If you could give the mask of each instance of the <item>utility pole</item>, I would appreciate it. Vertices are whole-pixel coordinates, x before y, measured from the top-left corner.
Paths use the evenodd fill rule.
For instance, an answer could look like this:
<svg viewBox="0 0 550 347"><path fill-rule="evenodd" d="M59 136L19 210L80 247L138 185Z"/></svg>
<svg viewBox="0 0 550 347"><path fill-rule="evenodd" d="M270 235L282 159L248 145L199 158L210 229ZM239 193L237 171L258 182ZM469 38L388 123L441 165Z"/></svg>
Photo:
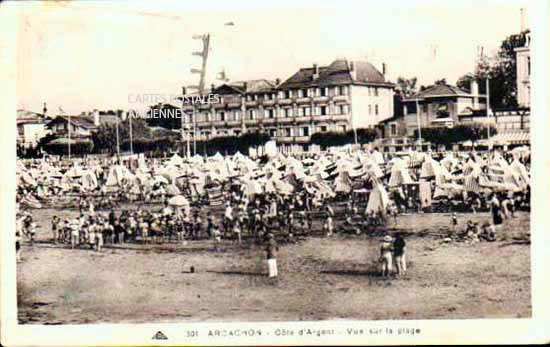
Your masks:
<svg viewBox="0 0 550 347"><path fill-rule="evenodd" d="M69 113L68 118L68 153L69 161L71 158L71 116Z"/></svg>
<svg viewBox="0 0 550 347"><path fill-rule="evenodd" d="M202 51L197 52L193 52L192 55L200 56L202 59L201 69L191 69L191 73L200 73L200 78L198 88L198 95L201 96L204 94L205 80L207 62L209 50L210 38L210 34L209 33L202 35L194 35L192 39L202 40ZM196 155L196 111L194 103L192 106L192 111L193 135L193 150ZM188 147L187 151L189 157L190 151L189 137L188 139Z"/></svg>
<svg viewBox="0 0 550 347"><path fill-rule="evenodd" d="M416 112L417 118L418 136L418 144L421 145L421 132L420 115L420 109L418 99L415 100L416 104Z"/></svg>
<svg viewBox="0 0 550 347"><path fill-rule="evenodd" d="M130 145L130 153L133 154L133 142L132 125L132 117L129 117L129 127Z"/></svg>
<svg viewBox="0 0 550 347"><path fill-rule="evenodd" d="M119 126L120 118L118 118L116 124L116 137L117 153L117 157L120 158L120 152L119 135Z"/></svg>

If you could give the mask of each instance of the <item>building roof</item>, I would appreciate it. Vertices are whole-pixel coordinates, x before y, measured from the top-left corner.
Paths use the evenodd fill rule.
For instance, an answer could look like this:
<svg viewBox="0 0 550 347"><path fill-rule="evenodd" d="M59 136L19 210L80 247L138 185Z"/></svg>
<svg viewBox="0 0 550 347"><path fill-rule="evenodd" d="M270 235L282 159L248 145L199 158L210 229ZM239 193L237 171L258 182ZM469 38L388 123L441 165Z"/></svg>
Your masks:
<svg viewBox="0 0 550 347"><path fill-rule="evenodd" d="M251 93L272 92L276 86L276 82L264 79L259 79L257 80L239 81L223 84L214 89L214 92L221 94L225 94L233 92L238 94Z"/></svg>
<svg viewBox="0 0 550 347"><path fill-rule="evenodd" d="M44 115L42 114L27 110L22 109L18 109L17 112L16 116L16 120L17 124L32 123L43 123L44 121Z"/></svg>
<svg viewBox="0 0 550 347"><path fill-rule="evenodd" d="M92 129L96 128L96 127L92 118L85 116L75 116L59 115L47 124L50 126L57 123L69 121L67 120L70 118L71 125L72 124L76 126L81 127L85 129Z"/></svg>
<svg viewBox="0 0 550 347"><path fill-rule="evenodd" d="M315 75L315 67L302 68L292 76L282 83L278 88L287 89L314 86L324 86L350 84L383 84L392 85L385 81L384 75L371 64L364 61L357 61L353 62L342 59L337 59L327 66L317 67L318 72L318 76Z"/></svg>
<svg viewBox="0 0 550 347"><path fill-rule="evenodd" d="M404 100L409 101L413 101L417 99L423 99L437 97L448 97L459 96L474 97L474 95L470 93L455 86L450 85L446 84L437 84L428 87L424 90L416 94L404 99ZM478 95L478 97L486 97L483 95Z"/></svg>

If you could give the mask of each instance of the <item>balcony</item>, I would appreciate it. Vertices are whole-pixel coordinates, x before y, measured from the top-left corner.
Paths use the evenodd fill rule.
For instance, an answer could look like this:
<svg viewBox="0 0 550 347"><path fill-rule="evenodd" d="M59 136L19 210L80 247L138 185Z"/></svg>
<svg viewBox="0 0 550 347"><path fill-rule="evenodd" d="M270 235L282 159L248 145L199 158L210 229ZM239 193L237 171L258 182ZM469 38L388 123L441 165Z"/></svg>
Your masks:
<svg viewBox="0 0 550 347"><path fill-rule="evenodd" d="M343 101L348 101L348 95L335 95L337 96L333 96L333 98L332 98L334 102Z"/></svg>
<svg viewBox="0 0 550 347"><path fill-rule="evenodd" d="M277 123L279 121L275 118L265 118L263 121L264 124L269 125Z"/></svg>
<svg viewBox="0 0 550 347"><path fill-rule="evenodd" d="M228 108L236 108L240 109L241 107L241 103L239 102L229 102L231 103L227 103Z"/></svg>
<svg viewBox="0 0 550 347"><path fill-rule="evenodd" d="M301 117L296 117L295 120L296 122L301 123L305 123L305 122L309 123L311 120L311 116L299 116Z"/></svg>
<svg viewBox="0 0 550 347"><path fill-rule="evenodd" d="M295 141L298 143L308 143L310 141L310 137L308 136L295 136Z"/></svg>
<svg viewBox="0 0 550 347"><path fill-rule="evenodd" d="M275 105L276 102L275 99L264 99L262 103L265 106L271 106Z"/></svg>
<svg viewBox="0 0 550 347"><path fill-rule="evenodd" d="M246 107L256 107L258 104L258 102L254 100L250 101L246 101L245 103Z"/></svg>
<svg viewBox="0 0 550 347"><path fill-rule="evenodd" d="M279 105L288 105L292 104L293 100L290 98L286 99L279 99L278 101Z"/></svg>
<svg viewBox="0 0 550 347"><path fill-rule="evenodd" d="M347 121L348 119L348 115L332 115L330 116L331 120L336 121Z"/></svg>
<svg viewBox="0 0 550 347"><path fill-rule="evenodd" d="M289 143L293 142L293 139L295 139L291 136L280 136L275 138L277 142L282 142Z"/></svg>
<svg viewBox="0 0 550 347"><path fill-rule="evenodd" d="M259 121L258 119L246 119L245 122L246 125L254 125L260 122Z"/></svg>
<svg viewBox="0 0 550 347"><path fill-rule="evenodd" d="M227 124L227 126L232 126L230 127L239 126L241 125L241 120L231 120L226 122Z"/></svg>
<svg viewBox="0 0 550 347"><path fill-rule="evenodd" d="M296 103L299 104L311 103L311 98L307 97L301 97L296 99Z"/></svg>
<svg viewBox="0 0 550 347"><path fill-rule="evenodd" d="M292 117L285 117L283 118L279 118L278 121L279 123L284 124L289 124L294 122L294 118Z"/></svg>
<svg viewBox="0 0 550 347"><path fill-rule="evenodd" d="M331 99L327 96L315 96L317 97L313 97L315 98L313 99L315 103L326 103Z"/></svg>

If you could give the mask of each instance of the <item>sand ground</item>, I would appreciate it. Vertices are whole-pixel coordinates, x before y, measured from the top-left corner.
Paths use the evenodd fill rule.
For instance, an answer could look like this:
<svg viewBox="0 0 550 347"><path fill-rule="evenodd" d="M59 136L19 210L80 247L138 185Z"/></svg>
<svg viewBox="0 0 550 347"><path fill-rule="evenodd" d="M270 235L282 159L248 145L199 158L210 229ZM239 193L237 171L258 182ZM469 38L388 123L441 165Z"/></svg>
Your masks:
<svg viewBox="0 0 550 347"><path fill-rule="evenodd" d="M445 243L440 236L425 231L435 232L450 225L450 214L420 214L399 216L395 228L407 230L408 275L402 278L386 279L378 276L379 237L363 235L335 235L329 238L316 236L291 244L281 245L278 257L280 277L276 280L267 279L263 248L255 246L240 246L230 241L224 242L219 252L213 252L213 243L208 240L190 242L186 245L172 243L152 246L132 245L106 247L101 253L48 243L51 216L56 213L63 218L77 213L71 210L58 211L46 209L32 211L41 227L35 245L23 244L22 262L17 264L18 314L20 323L49 324L204 321L244 321L352 319L364 320L395 319L514 318L531 316L530 243L518 240L529 233L529 214L520 212L514 219L508 220L497 242L470 244L458 242ZM486 221L489 213L458 214L461 225L467 220ZM188 272L193 265L196 273Z"/></svg>

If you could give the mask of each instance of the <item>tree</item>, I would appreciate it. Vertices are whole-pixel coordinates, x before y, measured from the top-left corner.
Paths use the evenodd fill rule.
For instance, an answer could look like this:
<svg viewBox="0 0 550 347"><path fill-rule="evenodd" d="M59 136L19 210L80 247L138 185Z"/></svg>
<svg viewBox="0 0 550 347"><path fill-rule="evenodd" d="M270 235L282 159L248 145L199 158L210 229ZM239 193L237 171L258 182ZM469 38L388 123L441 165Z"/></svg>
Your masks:
<svg viewBox="0 0 550 347"><path fill-rule="evenodd" d="M398 77L397 80L397 88L398 92L401 96L403 98L409 97L417 93L417 78L415 77L408 79L402 77Z"/></svg>
<svg viewBox="0 0 550 347"><path fill-rule="evenodd" d="M98 129L92 133L92 139L96 153L116 153L117 149L116 147L117 143L116 132L116 124L103 124L98 127ZM154 139L151 130L147 125L144 119L136 118L131 119L132 125L132 131L133 143L137 142L141 139ZM129 118L124 121L119 121L119 142L122 150L123 148L123 143L129 143L130 139L130 120Z"/></svg>
<svg viewBox="0 0 550 347"><path fill-rule="evenodd" d="M478 140L487 138L487 126L480 123L474 123L472 124L460 124L451 128L445 127L429 127L421 129L422 138L427 141L437 145L443 145L448 146L469 140L473 142ZM492 124L489 128L489 136L496 134L496 128ZM418 138L418 131L415 129L413 137Z"/></svg>
<svg viewBox="0 0 550 347"><path fill-rule="evenodd" d="M517 62L515 48L525 45L527 31L519 34L509 36L502 42L499 50L495 56L490 59L486 55L481 55L476 65L475 71L462 76L457 80L457 86L467 91L470 91L470 82L474 79L478 80L479 87L479 91L482 95L486 93L485 80L489 78L489 95L491 108L513 108L517 107L517 93L516 68Z"/></svg>
<svg viewBox="0 0 550 347"><path fill-rule="evenodd" d="M347 144L355 144L355 133L352 129L344 133L342 132L336 132L314 133L311 137L311 142L322 147L343 146ZM357 136L357 140L358 144L363 144L371 142L376 138L377 134L376 129L365 128L356 129Z"/></svg>

